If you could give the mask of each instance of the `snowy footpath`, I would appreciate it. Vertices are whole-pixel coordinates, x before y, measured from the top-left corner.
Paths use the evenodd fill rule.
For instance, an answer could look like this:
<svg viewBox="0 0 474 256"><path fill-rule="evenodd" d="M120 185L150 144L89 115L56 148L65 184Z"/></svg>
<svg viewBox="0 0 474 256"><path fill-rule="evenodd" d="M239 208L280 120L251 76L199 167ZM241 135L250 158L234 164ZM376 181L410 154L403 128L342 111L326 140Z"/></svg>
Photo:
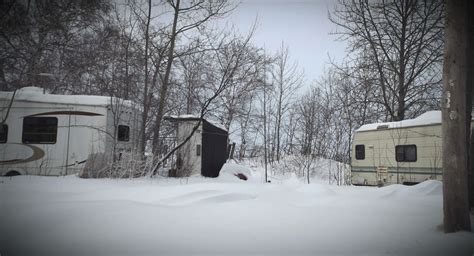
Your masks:
<svg viewBox="0 0 474 256"><path fill-rule="evenodd" d="M0 256L15 255L474 255L474 233L462 232L447 235L442 232L442 186L440 182L428 181L412 187L397 185L380 188L344 186L340 187L321 184L305 184L295 178L267 184L254 180L242 181L228 174L216 179L196 177L185 179L164 178L123 180L111 179L81 179L75 176L53 177L22 176L9 178L5 177L0 178Z"/></svg>

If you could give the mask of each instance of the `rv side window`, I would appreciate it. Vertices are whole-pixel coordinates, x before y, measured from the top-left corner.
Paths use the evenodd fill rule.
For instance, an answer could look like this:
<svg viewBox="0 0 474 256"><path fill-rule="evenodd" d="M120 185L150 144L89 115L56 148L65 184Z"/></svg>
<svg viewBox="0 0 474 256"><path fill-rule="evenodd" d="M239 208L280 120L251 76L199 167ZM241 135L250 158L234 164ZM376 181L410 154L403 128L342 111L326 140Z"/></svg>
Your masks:
<svg viewBox="0 0 474 256"><path fill-rule="evenodd" d="M0 126L0 143L5 143L7 142L8 134L8 125L3 124L3 125Z"/></svg>
<svg viewBox="0 0 474 256"><path fill-rule="evenodd" d="M396 161L399 162L416 162L417 160L417 150L416 145L397 145L396 148Z"/></svg>
<svg viewBox="0 0 474 256"><path fill-rule="evenodd" d="M23 120L23 127L22 142L28 144L55 144L57 137L57 131L58 119L55 117L25 117Z"/></svg>
<svg viewBox="0 0 474 256"><path fill-rule="evenodd" d="M365 145L356 145L355 148L355 156L357 160L361 160L365 159Z"/></svg>
<svg viewBox="0 0 474 256"><path fill-rule="evenodd" d="M129 126L121 125L119 125L118 128L118 141L129 141L129 130L130 132Z"/></svg>

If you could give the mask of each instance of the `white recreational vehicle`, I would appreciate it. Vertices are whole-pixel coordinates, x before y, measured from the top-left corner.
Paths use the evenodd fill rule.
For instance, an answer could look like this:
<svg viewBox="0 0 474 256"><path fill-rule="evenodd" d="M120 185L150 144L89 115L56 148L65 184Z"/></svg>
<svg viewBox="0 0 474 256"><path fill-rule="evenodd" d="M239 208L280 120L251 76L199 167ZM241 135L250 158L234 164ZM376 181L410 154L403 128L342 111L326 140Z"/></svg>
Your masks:
<svg viewBox="0 0 474 256"><path fill-rule="evenodd" d="M57 95L45 93L43 89L35 87L26 87L14 92L0 92L0 175L67 175L77 173L81 171L90 155L99 153L121 157L121 153L130 152L137 146L138 137L136 133L137 122L139 114L133 106L131 102L112 97L100 96L72 95Z"/></svg>
<svg viewBox="0 0 474 256"><path fill-rule="evenodd" d="M431 111L421 115L417 118L396 122L380 123L363 125L355 132L352 147L352 166L351 170L352 178L352 184L357 185L414 184L430 179L438 180L442 180L442 148L441 125L441 111Z"/></svg>

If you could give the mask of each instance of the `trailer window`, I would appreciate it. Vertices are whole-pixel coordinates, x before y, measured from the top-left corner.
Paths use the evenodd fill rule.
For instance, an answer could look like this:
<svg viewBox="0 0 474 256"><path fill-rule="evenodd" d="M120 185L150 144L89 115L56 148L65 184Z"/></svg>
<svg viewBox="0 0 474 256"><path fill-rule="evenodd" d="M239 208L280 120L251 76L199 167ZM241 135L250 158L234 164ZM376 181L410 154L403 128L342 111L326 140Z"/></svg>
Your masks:
<svg viewBox="0 0 474 256"><path fill-rule="evenodd" d="M5 143L7 142L8 134L8 125L4 124L0 126L0 143Z"/></svg>
<svg viewBox="0 0 474 256"><path fill-rule="evenodd" d="M396 161L399 162L416 162L417 160L417 150L416 145L397 145L396 148Z"/></svg>
<svg viewBox="0 0 474 256"><path fill-rule="evenodd" d="M57 134L58 119L55 117L25 117L23 120L23 125L22 142L28 144L56 144Z"/></svg>
<svg viewBox="0 0 474 256"><path fill-rule="evenodd" d="M129 133L130 129L129 126L121 125L119 125L118 128L118 141L129 141Z"/></svg>
<svg viewBox="0 0 474 256"><path fill-rule="evenodd" d="M365 159L365 145L356 145L355 148L355 156L357 160L361 160Z"/></svg>

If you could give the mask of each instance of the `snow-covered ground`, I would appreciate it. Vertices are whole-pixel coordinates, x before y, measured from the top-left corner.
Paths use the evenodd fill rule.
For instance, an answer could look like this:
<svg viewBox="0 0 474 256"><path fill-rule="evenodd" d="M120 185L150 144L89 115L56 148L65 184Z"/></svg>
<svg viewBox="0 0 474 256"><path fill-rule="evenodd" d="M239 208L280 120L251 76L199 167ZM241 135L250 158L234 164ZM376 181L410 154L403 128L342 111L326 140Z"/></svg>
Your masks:
<svg viewBox="0 0 474 256"><path fill-rule="evenodd" d="M295 176L267 184L261 183L261 174L249 172L249 181L242 181L233 176L230 169L240 169L232 165L217 179L194 177L184 179L166 178L122 180L114 179L81 179L75 176L61 177L22 176L9 178L5 177L0 178L0 255L7 255L244 255L472 255L474 251L474 233L462 232L447 235L442 232L442 186L440 182L430 181L411 187L395 185L382 188L343 186L332 186L320 183L307 185Z"/></svg>

